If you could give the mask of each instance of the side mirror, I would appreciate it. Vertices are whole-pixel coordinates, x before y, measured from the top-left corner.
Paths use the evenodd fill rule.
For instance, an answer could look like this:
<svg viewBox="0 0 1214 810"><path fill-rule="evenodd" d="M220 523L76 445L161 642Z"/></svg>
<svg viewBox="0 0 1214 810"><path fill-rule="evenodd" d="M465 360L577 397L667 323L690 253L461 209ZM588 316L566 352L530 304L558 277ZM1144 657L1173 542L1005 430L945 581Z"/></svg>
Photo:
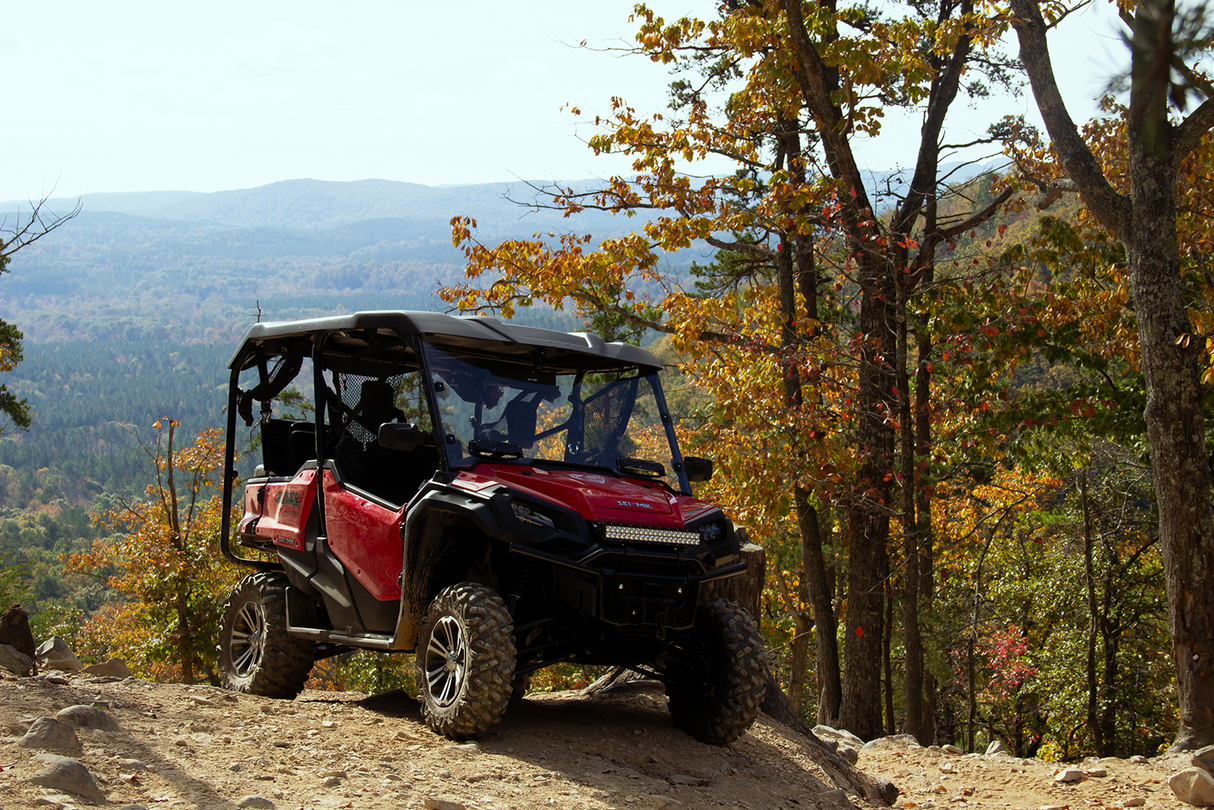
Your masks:
<svg viewBox="0 0 1214 810"><path fill-rule="evenodd" d="M379 445L387 450L413 451L424 445L427 435L424 431L408 423L384 423L379 426L377 437Z"/></svg>
<svg viewBox="0 0 1214 810"><path fill-rule="evenodd" d="M713 462L709 459L697 457L685 456L683 460L689 482L706 482L711 479L713 472Z"/></svg>

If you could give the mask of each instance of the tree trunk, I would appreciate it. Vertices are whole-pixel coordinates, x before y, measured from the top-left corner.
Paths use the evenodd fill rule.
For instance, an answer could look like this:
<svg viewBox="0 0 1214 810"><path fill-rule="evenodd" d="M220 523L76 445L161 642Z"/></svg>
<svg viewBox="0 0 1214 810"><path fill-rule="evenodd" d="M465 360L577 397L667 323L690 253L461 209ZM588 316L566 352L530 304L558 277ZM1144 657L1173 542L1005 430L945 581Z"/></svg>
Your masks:
<svg viewBox="0 0 1214 810"><path fill-rule="evenodd" d="M28 657L32 660L36 658L36 644L30 628L28 613L21 605L17 604L6 608L0 616L0 643L7 644Z"/></svg>
<svg viewBox="0 0 1214 810"><path fill-rule="evenodd" d="M800 595L805 589L804 577L801 578L798 594L794 596L781 571L775 570L774 578L786 607L794 622L794 635L790 648L788 687L788 699L799 717L803 709L808 657L808 643L813 625L811 614L801 606L808 602Z"/></svg>
<svg viewBox="0 0 1214 810"><path fill-rule="evenodd" d="M725 598L746 609L757 622L761 619L761 599L766 577L766 561L765 550L760 546L748 542L745 528L737 528L741 545L741 560L747 563L747 571L739 575L707 583L700 588L699 601L718 598Z"/></svg>
<svg viewBox="0 0 1214 810"><path fill-rule="evenodd" d="M891 736L897 733L897 719L895 715L892 663L892 639L894 619L895 592L887 571L886 576L886 611L882 653L883 657L884 679L883 689L884 693L885 721L885 734Z"/></svg>
<svg viewBox="0 0 1214 810"><path fill-rule="evenodd" d="M874 777L857 769L814 734L812 730L797 716L791 712L787 700L780 704L769 704L765 699L762 711L806 738L806 749L814 761L821 766L831 780L837 787L857 794L879 805L890 806L900 792L895 785L882 777ZM769 676L767 696L782 695L778 687Z"/></svg>
<svg viewBox="0 0 1214 810"><path fill-rule="evenodd" d="M1171 36L1176 6L1171 0L1145 0L1134 7L1128 138L1130 196L1125 198L1109 182L1069 116L1057 87L1045 37L1046 27L1037 0L1012 0L1013 21L1020 43L1020 57L1028 72L1037 103L1064 168L1097 218L1125 244L1147 393L1146 420L1159 514L1160 538L1169 606L1169 623L1177 681L1180 726L1171 750L1191 750L1214 742L1214 591L1208 585L1214 578L1214 504L1211 497L1211 473L1205 450L1201 374L1204 337L1192 335L1179 259L1175 195L1179 164L1214 124L1214 100L1206 99L1177 126L1169 119L1168 93L1176 50Z"/></svg>
<svg viewBox="0 0 1214 810"><path fill-rule="evenodd" d="M795 492L797 513L802 543L802 557L804 576L808 585L814 622L816 672L819 684L817 723L833 727L837 724L842 693L837 642L837 622L832 603L833 590L828 579L823 557L821 524L817 510L809 500L809 492L799 488Z"/></svg>
<svg viewBox="0 0 1214 810"><path fill-rule="evenodd" d="M894 436L892 422L887 418L892 402L893 376L890 361L896 349L889 306L896 296L884 263L869 256L860 278L862 292L859 331L864 337L860 360L858 395L854 405L858 410L856 440L861 461L857 484L848 503L849 558L843 671L844 675L840 725L865 740L883 735L880 680L885 598L884 573L888 568L887 557Z"/></svg>
<svg viewBox="0 0 1214 810"><path fill-rule="evenodd" d="M931 400L931 368L933 348L931 335L926 316L916 313L915 332L917 351L917 364L915 384L915 464L914 480L917 535L919 595L918 608L924 612L930 612L934 598L932 507L931 486L932 466ZM923 673L921 722L919 741L927 746L936 743L936 704L937 684L934 674L926 661L927 655L920 626L921 669ZM937 197L933 190L927 199L925 231L935 231L937 227ZM930 260L923 272L922 285L929 286L934 282L934 264Z"/></svg>
<svg viewBox="0 0 1214 810"><path fill-rule="evenodd" d="M1130 162L1135 212L1133 242L1128 246L1133 294L1138 321L1147 394L1146 418L1160 522L1160 539L1169 602L1169 618L1180 706L1180 725L1172 750L1190 750L1214 743L1214 591L1208 584L1214 580L1214 518L1211 501L1211 470L1206 456L1200 361L1204 339L1190 335L1175 233L1175 173L1162 164L1167 161L1135 151Z"/></svg>
<svg viewBox="0 0 1214 810"><path fill-rule="evenodd" d="M1078 482L1083 526L1083 552L1089 619L1086 655L1086 672L1088 696L1087 701L1087 724L1098 756L1107 756L1101 726L1098 720L1099 692L1096 662L1097 637L1100 629L1100 625L1093 560L1093 542L1089 509L1086 470L1080 470Z"/></svg>
<svg viewBox="0 0 1214 810"><path fill-rule="evenodd" d="M898 301L898 342L896 366L901 447L901 520L903 531L903 564L902 615L905 664L904 687L905 715L905 732L913 736L923 745L928 745L923 732L923 655L919 619L920 572L919 525L916 515L916 495L919 490L916 480L916 433L912 416L908 363L907 297L903 286L899 284Z"/></svg>

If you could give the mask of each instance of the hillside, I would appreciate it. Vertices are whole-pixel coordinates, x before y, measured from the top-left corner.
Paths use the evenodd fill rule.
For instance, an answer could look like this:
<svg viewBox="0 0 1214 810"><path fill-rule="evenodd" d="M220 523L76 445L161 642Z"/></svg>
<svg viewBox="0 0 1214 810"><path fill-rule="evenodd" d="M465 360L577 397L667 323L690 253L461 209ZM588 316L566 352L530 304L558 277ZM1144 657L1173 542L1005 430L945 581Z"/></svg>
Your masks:
<svg viewBox="0 0 1214 810"><path fill-rule="evenodd" d="M50 236L16 253L0 288L0 318L20 325L30 342L104 339L198 341L232 344L255 319L258 306L265 319L285 319L367 308L430 308L442 305L431 297L435 287L462 277L463 257L450 243L450 218L471 215L481 223L480 237L490 241L568 227L554 212L529 212L506 197L534 198L531 189L498 184L443 189L384 181L337 183L297 180L246 190L202 194L167 192L89 195L81 199L82 212ZM602 213L588 215L578 226L602 236L619 231L624 222ZM50 200L47 210L69 211L75 200ZM12 218L29 204L5 203L0 210Z"/></svg>
<svg viewBox="0 0 1214 810"><path fill-rule="evenodd" d="M41 752L18 744L33 721L74 705L99 706L114 723L112 729L77 728L80 750L55 750L87 766L108 806L178 807L187 810L234 810L238 808L428 808L496 810L557 807L564 810L741 808L799 810L871 806L834 788L788 729L764 717L742 738L724 749L700 743L672 728L660 687L636 685L584 698L572 692L531 695L512 708L501 725L480 740L460 744L432 734L420 721L416 702L399 691L374 695L308 691L290 702L224 692L213 687L147 683L128 678L16 679L6 674L0 682L0 807L72 807L83 800L29 782L44 766L33 758ZM902 790L896 807L1123 807L1182 808L1167 786L1168 775L1186 765L1179 759L1085 762L1088 775L1071 785L1054 781L1057 764L1000 756L956 756L886 737L860 754L858 768L893 780Z"/></svg>

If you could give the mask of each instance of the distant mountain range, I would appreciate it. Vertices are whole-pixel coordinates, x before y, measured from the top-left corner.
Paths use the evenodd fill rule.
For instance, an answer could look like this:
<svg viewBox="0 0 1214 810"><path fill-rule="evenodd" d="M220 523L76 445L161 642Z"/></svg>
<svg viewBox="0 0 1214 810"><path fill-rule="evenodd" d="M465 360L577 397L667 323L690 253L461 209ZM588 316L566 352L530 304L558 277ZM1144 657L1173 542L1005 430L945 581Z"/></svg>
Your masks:
<svg viewBox="0 0 1214 810"><path fill-rule="evenodd" d="M515 235L569 224L558 211L545 210L533 211L521 204L537 202L537 190L526 182L438 187L384 180L337 182L302 179L277 182L256 188L208 193L169 191L86 194L81 199L85 213L108 212L153 219L245 228L324 230L366 221L399 220L440 229L449 239L449 220L456 215L469 215L479 220L486 233ZM607 213L588 211L579 217L580 226L589 230L620 229L621 221ZM70 198L54 198L48 202L52 210L70 210L77 200ZM28 201L0 202L0 213L29 209ZM587 180L571 184L578 189L593 189L595 181Z"/></svg>
<svg viewBox="0 0 1214 810"><path fill-rule="evenodd" d="M464 255L451 244L450 219L464 214L478 220L477 237L488 243L545 232L586 231L598 238L629 232L644 220L588 211L569 221L558 211L524 206L539 199L537 191L526 183L435 187L380 180L341 182L291 180L251 189L210 193L175 191L84 195L80 214L54 233L15 255L8 275L0 280L0 317L20 325L31 341L97 339L235 339L260 311L265 318L284 319L371 308L432 308L444 306L433 298L435 287L462 279ZM76 199L49 199L49 211L71 211ZM29 202L0 204L0 213L28 211ZM591 188L594 181L581 181L576 187Z"/></svg>

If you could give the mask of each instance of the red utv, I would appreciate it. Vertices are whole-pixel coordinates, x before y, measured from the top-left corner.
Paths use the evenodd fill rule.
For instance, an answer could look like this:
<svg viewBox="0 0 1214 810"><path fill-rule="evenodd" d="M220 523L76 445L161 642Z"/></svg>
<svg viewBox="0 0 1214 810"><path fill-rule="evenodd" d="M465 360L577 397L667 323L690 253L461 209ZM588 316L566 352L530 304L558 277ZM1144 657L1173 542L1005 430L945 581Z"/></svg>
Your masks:
<svg viewBox="0 0 1214 810"><path fill-rule="evenodd" d="M433 729L455 739L478 736L500 720L515 690L525 689L531 673L556 662L624 666L664 682L674 722L704 741L724 745L744 733L757 714L765 683L762 640L747 612L725 599L700 600L701 585L744 571L734 527L720 509L691 495L691 484L711 476L711 462L681 455L653 355L635 346L501 322L420 312L362 312L346 316L254 325L230 362L223 542L226 556L255 570L230 594L217 646L223 682L234 690L290 698L302 689L314 661L354 648L416 652L416 682L424 716ZM259 427L262 462L244 486L242 516L232 525L237 418Z"/></svg>

